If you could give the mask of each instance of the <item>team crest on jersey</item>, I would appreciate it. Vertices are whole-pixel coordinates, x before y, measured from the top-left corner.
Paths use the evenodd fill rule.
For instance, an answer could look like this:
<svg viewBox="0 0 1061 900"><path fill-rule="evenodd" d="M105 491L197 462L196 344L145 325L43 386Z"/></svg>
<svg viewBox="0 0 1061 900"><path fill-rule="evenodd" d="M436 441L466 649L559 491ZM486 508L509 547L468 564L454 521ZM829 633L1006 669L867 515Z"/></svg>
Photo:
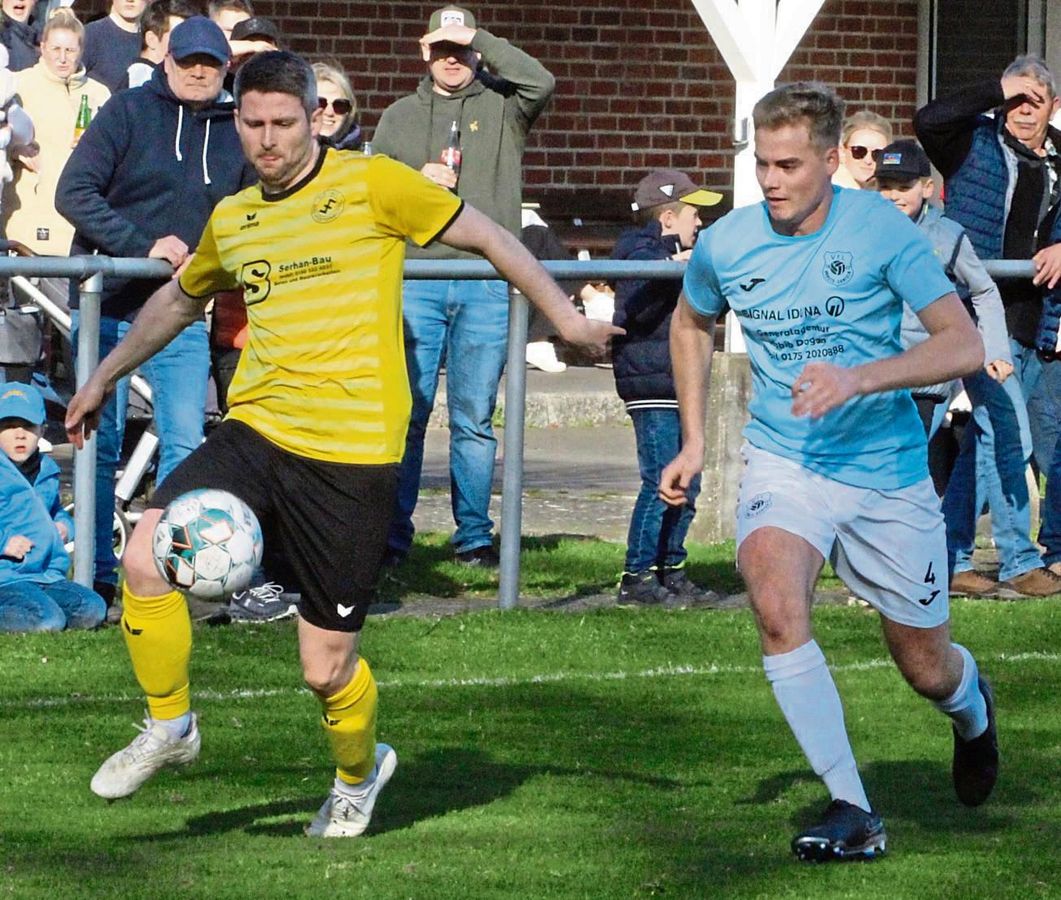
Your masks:
<svg viewBox="0 0 1061 900"><path fill-rule="evenodd" d="M846 251L832 252L826 251L824 255L825 262L823 270L823 278L834 286L842 286L849 282L853 276L853 253Z"/></svg>
<svg viewBox="0 0 1061 900"><path fill-rule="evenodd" d="M326 223L334 220L340 215L345 206L345 199L342 193L334 189L329 189L318 194L313 198L311 214L312 219L319 223Z"/></svg>
<svg viewBox="0 0 1061 900"><path fill-rule="evenodd" d="M769 492L764 492L756 495L749 500L743 507L743 517L747 519L753 518L767 511L772 505L772 494Z"/></svg>

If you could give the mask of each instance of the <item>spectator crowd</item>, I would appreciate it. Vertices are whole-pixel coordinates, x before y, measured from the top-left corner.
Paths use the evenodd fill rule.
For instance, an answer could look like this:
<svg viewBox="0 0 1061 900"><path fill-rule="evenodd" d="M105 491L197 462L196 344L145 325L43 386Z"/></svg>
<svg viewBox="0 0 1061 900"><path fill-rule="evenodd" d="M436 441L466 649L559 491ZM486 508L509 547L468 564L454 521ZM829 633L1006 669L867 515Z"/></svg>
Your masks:
<svg viewBox="0 0 1061 900"><path fill-rule="evenodd" d="M1061 133L1049 124L1060 106L1054 76L1040 59L1024 55L996 77L932 101L918 112L911 128L864 109L847 116L838 149L837 189L877 191L921 227L977 326L987 352L983 371L955 382L918 389L914 394L931 448L957 439L952 453L931 456L945 518L954 593L976 596L1061 595L1061 366L1058 355L1061 302ZM108 15L84 25L68 0L3 0L0 27L0 173L4 238L39 255L91 254L164 259L179 268L193 253L214 206L258 177L242 154L233 116L233 76L253 54L284 47L283 34L245 0L113 0ZM333 151L384 152L452 191L518 237L521 230L521 158L530 130L553 96L554 78L537 59L483 27L468 9L449 5L433 13L417 49L427 72L415 92L389 105L366 144L351 78L335 60L315 60L321 145ZM413 409L384 566L400 566L410 550L426 428L443 366L447 367L454 555L461 564L498 566L489 503L496 445L491 424L506 356L509 299L504 281L406 281L402 308ZM682 510L667 509L658 496L660 471L680 448L680 427L667 338L678 297L677 282L627 281L615 285L614 322L627 330L614 347L616 384L634 423L643 485L633 514L619 601L644 604L695 602L711 595L684 575L684 539L695 511L698 480ZM98 623L98 603L54 588L70 526L48 495L36 506L33 491L52 470L39 462L42 417L35 393L0 396L0 437L15 428L19 442L1 468L26 509L4 534L0 571L0 630ZM223 414L247 334L243 289L215 295L210 323L194 322L141 369L151 386L160 447L159 482L202 442L207 409L214 403ZM614 256L626 259L688 259L704 212L722 199L685 173L658 169L630 185L638 225L618 240ZM128 390L125 386L103 411L98 447L94 596L109 607L115 601L118 568L109 541ZM102 295L101 356L118 344L159 280L107 278ZM233 618L273 618L294 613L299 587L282 561L230 605ZM977 519L989 510L1000 566L997 579L973 567ZM981 264L984 259L1034 260L1035 278L993 282ZM444 259L477 258L471 251L432 242L409 257ZM1037 482L1026 477L1029 462L1045 480L1041 529L1033 535L1031 514ZM902 331L906 346L925 339L912 312ZM4 620L3 604L10 595L23 611ZM32 557L39 571L30 578L19 561ZM547 365L562 370L545 337ZM38 534L34 556L22 532ZM76 296L71 297L73 330L79 326Z"/></svg>

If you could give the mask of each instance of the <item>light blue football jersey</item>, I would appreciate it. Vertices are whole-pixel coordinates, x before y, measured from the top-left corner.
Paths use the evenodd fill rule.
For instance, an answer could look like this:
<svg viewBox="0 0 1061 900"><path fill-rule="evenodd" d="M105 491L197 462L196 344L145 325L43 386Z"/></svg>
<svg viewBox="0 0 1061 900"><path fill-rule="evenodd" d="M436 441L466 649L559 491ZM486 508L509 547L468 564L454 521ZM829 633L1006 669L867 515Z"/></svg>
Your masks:
<svg viewBox="0 0 1061 900"><path fill-rule="evenodd" d="M809 236L783 236L772 229L765 203L734 210L700 234L685 275L684 292L695 311L715 317L732 308L745 332L753 378L753 395L745 437L752 445L790 459L835 480L860 487L895 490L928 476L925 434L908 390L856 397L817 420L792 415L791 387L806 364L820 360L848 368L900 353L900 325L904 300L917 312L953 289L927 239L907 217L875 192L836 188L824 227Z"/></svg>

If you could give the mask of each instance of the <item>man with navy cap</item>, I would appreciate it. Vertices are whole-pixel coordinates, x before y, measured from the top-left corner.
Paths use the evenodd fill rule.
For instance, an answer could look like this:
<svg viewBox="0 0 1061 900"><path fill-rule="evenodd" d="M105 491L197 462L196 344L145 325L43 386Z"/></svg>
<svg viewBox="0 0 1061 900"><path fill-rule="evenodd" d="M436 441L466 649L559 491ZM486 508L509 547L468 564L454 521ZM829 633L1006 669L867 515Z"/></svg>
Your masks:
<svg viewBox="0 0 1061 900"><path fill-rule="evenodd" d="M164 63L142 87L115 95L94 119L71 156L59 180L55 206L76 228L71 255L99 253L115 257L152 257L180 266L194 249L216 202L256 181L254 170L244 159L234 124L232 97L222 89L230 58L229 46L219 26L203 16L193 16L173 29ZM156 429L161 441L158 482L201 442L210 357L205 322L195 322L141 368L152 387ZM109 599L113 594L117 575L110 540L115 472L122 443L128 386L124 383L104 411L97 442L96 589ZM102 295L100 354L102 359L126 332L147 298L164 280L105 278Z"/></svg>

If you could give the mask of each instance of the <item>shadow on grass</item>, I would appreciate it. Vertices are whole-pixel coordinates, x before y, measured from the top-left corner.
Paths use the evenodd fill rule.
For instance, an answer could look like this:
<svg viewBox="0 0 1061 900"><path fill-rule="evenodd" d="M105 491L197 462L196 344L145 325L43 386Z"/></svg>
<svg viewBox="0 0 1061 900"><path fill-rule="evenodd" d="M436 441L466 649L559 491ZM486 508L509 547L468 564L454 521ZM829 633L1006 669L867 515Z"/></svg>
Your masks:
<svg viewBox="0 0 1061 900"><path fill-rule="evenodd" d="M558 602L614 592L623 567L624 548L622 544L590 536L558 532L553 534L523 537L521 544L521 592L528 596L548 597L556 595ZM399 568L385 570L381 578L380 597L375 612L390 612L401 606L404 600L426 596L450 599L466 596L489 596L497 593L498 571L464 566L454 561L452 547L445 535L429 534L417 538L407 558ZM685 569L695 582L725 595L742 591L743 584L733 565L732 553L727 547L692 545Z"/></svg>
<svg viewBox="0 0 1061 900"><path fill-rule="evenodd" d="M401 760L395 777L387 786L368 833L379 834L408 828L420 821L474 807L487 805L510 794L529 778L550 771L544 767L499 764L480 751L459 746L431 750L409 760ZM129 838L134 843L201 837L214 837L233 832L286 838L299 836L324 799L322 792L318 790L304 797L284 799L191 816L182 829L158 833L145 833ZM293 769L289 777L297 778Z"/></svg>
<svg viewBox="0 0 1061 900"><path fill-rule="evenodd" d="M1011 829L1016 823L1012 815L992 809L991 801L976 810L963 806L954 795L949 764L921 759L875 762L859 767L870 800L887 824L894 823L904 828L915 826L930 832L944 830L960 833L986 834ZM737 801L739 805L759 806L779 801L788 790L807 784L821 783L809 769L782 772L760 781L751 795ZM795 831L817 822L828 803L828 796L822 785L821 798L794 810L789 822Z"/></svg>

